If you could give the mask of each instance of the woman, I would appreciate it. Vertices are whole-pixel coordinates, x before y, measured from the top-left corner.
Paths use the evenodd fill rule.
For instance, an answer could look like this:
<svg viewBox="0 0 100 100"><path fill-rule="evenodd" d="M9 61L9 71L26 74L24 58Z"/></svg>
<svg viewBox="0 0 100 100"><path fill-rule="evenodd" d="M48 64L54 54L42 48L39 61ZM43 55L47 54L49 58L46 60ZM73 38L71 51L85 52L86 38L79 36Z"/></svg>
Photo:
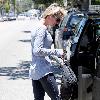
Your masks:
<svg viewBox="0 0 100 100"><path fill-rule="evenodd" d="M57 85L52 69L51 63L49 57L52 55L56 55L60 57L63 55L63 50L61 49L51 49L51 45L53 40L51 35L48 31L48 26L52 26L52 27L56 25L58 19L60 19L61 20L64 14L63 13L62 8L57 5L51 5L44 11L43 15L43 19L39 21L37 21L33 27L31 43L32 47L32 63L30 67L30 71L29 72L31 80L32 78L32 83L34 96L34 100L44 100L45 91L51 99L52 100L60 100L59 93Z"/></svg>

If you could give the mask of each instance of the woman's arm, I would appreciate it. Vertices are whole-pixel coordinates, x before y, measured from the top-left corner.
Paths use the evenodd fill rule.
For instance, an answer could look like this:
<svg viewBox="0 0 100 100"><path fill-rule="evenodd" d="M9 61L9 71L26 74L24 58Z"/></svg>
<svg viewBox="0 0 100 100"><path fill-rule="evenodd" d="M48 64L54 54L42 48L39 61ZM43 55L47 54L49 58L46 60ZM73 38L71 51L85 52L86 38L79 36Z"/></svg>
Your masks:
<svg viewBox="0 0 100 100"><path fill-rule="evenodd" d="M33 54L36 56L48 56L53 55L62 56L63 54L63 50L61 49L47 49L43 47L44 43L44 39L46 34L46 30L41 28L39 28L36 32L36 37L35 35L34 43L32 43L33 45L32 46Z"/></svg>

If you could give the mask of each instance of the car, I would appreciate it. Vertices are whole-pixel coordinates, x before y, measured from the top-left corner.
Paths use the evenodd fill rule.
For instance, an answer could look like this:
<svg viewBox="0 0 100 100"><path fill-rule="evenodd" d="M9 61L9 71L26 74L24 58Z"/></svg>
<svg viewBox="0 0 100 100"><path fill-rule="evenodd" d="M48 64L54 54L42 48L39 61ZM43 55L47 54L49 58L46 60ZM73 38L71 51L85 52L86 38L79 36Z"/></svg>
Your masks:
<svg viewBox="0 0 100 100"><path fill-rule="evenodd" d="M16 20L16 16L8 16L8 21Z"/></svg>
<svg viewBox="0 0 100 100"><path fill-rule="evenodd" d="M17 14L13 12L9 12L7 16L8 20L9 21L16 20L16 18Z"/></svg>
<svg viewBox="0 0 100 100"><path fill-rule="evenodd" d="M67 14L66 15L61 22L58 29L55 31L55 42L56 48L62 48L62 40L67 40L69 37L70 36L74 33L72 32L81 20L83 18L87 16L83 13L79 12L71 12Z"/></svg>
<svg viewBox="0 0 100 100"><path fill-rule="evenodd" d="M72 42L70 50L71 50L71 63L73 67L76 65L75 63L77 62L77 65L79 66L83 66L86 67L84 68L89 70L91 71L87 73L93 74L96 72L94 72L95 70L95 62L94 60L96 56L96 52L99 45L100 37L100 17L96 17L92 16L93 17L88 16L90 17L84 18L82 19L77 27L75 32L74 33L74 34L71 39L72 39ZM76 69L76 74L78 74L77 71ZM86 73L85 71L87 70L85 70L84 69L84 73Z"/></svg>
<svg viewBox="0 0 100 100"><path fill-rule="evenodd" d="M26 15L24 13L20 13L17 17L17 20L25 20L26 19Z"/></svg>
<svg viewBox="0 0 100 100"><path fill-rule="evenodd" d="M4 21L8 21L8 17L5 15L3 16L2 17Z"/></svg>
<svg viewBox="0 0 100 100"><path fill-rule="evenodd" d="M38 19L40 16L40 10L38 9L30 9L32 10L28 10L27 12L29 15L30 19Z"/></svg>
<svg viewBox="0 0 100 100"><path fill-rule="evenodd" d="M100 17L93 17L95 16L89 17L90 16L83 18L79 23L76 28L73 35L70 36L72 37L67 39L71 41L70 50L71 53L70 58L69 65L77 77L78 79L77 86L75 83L75 86L71 85L71 87L65 88L63 85L63 80L61 80L61 92L62 90L61 96L62 100L65 100L69 95L70 100L74 100L76 98L81 98L85 100L85 98L89 97L90 98L94 97L95 98L100 98L99 94L98 97L95 94L98 94L98 91L100 91L100 88L98 84L100 84L100 51ZM78 70L80 67L81 65L82 71L82 76L79 76L79 72ZM80 92L80 90L82 94L80 95L77 94ZM80 80L82 84L82 85L79 84ZM89 94L91 93L91 97L88 96L90 96ZM81 77L82 79L78 78ZM89 77L90 75L91 77L91 78ZM95 85L96 83L98 85ZM95 89L94 87L95 86ZM81 88L78 88L79 87ZM70 91L71 90L73 91ZM96 93L95 92L96 90Z"/></svg>
<svg viewBox="0 0 100 100"><path fill-rule="evenodd" d="M96 18L100 17L100 13L95 11L89 11L85 13L87 14L89 18Z"/></svg>
<svg viewBox="0 0 100 100"><path fill-rule="evenodd" d="M0 22L3 22L4 21L2 17L0 15Z"/></svg>

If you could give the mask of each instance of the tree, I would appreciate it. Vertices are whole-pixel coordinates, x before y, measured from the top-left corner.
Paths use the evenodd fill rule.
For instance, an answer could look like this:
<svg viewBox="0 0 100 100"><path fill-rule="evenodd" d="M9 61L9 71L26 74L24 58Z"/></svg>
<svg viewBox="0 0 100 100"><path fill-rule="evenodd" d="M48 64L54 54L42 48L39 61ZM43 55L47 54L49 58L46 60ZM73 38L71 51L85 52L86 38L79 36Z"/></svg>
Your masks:
<svg viewBox="0 0 100 100"><path fill-rule="evenodd" d="M94 5L100 5L100 0L91 0L91 4Z"/></svg>
<svg viewBox="0 0 100 100"><path fill-rule="evenodd" d="M40 4L44 4L47 8L51 3L55 3L54 2L59 4L62 5L63 5L63 0L32 0L36 3L35 4L39 5Z"/></svg>
<svg viewBox="0 0 100 100"><path fill-rule="evenodd" d="M14 12L15 15L16 5L16 0L13 0Z"/></svg>
<svg viewBox="0 0 100 100"><path fill-rule="evenodd" d="M20 13L28 10L32 8L33 2L32 0L16 0L16 9L18 13Z"/></svg>
<svg viewBox="0 0 100 100"><path fill-rule="evenodd" d="M9 0L7 0L4 5L4 6L6 13L8 13L10 9L10 4Z"/></svg>
<svg viewBox="0 0 100 100"><path fill-rule="evenodd" d="M0 0L0 9L3 7L6 1L7 0Z"/></svg>
<svg viewBox="0 0 100 100"><path fill-rule="evenodd" d="M10 9L10 0L0 0L0 8L1 14L8 13Z"/></svg>

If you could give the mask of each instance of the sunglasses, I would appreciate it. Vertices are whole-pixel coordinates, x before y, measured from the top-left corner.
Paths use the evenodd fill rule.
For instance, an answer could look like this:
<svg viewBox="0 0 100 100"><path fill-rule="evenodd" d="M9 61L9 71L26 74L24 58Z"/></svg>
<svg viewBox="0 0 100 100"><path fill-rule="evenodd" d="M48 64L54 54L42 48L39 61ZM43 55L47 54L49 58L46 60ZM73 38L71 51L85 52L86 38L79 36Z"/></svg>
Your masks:
<svg viewBox="0 0 100 100"><path fill-rule="evenodd" d="M58 12L53 15L52 16L57 20L55 21L60 22L62 18L62 16L63 16L61 12L60 11Z"/></svg>
<svg viewBox="0 0 100 100"><path fill-rule="evenodd" d="M53 15L52 15L56 20L56 22L60 22L61 20L59 16Z"/></svg>

